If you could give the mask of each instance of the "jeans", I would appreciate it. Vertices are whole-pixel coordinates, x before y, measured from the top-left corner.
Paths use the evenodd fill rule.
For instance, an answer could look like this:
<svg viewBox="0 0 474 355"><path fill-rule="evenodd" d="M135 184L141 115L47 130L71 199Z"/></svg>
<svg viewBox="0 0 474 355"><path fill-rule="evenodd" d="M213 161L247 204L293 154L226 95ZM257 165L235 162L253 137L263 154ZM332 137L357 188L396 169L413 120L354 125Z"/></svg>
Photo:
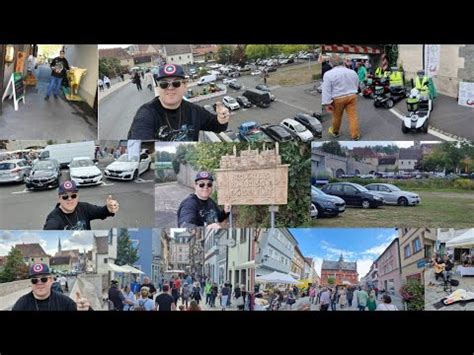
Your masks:
<svg viewBox="0 0 474 355"><path fill-rule="evenodd" d="M207 294L206 295L206 304L209 304L210 306L211 302L211 294L209 293Z"/></svg>
<svg viewBox="0 0 474 355"><path fill-rule="evenodd" d="M331 309L332 311L336 311L336 304L338 304L334 301L335 302L331 302Z"/></svg>
<svg viewBox="0 0 474 355"><path fill-rule="evenodd" d="M443 271L443 278L445 282L447 282L452 278L453 272L451 271Z"/></svg>
<svg viewBox="0 0 474 355"><path fill-rule="evenodd" d="M49 85L47 90L46 97L48 97L52 94L50 93L53 92L55 96L58 96L61 85L63 79L64 78L60 77L51 76Z"/></svg>
<svg viewBox="0 0 474 355"><path fill-rule="evenodd" d="M358 305L359 311L365 311L365 307L367 306L362 305Z"/></svg>
<svg viewBox="0 0 474 355"><path fill-rule="evenodd" d="M225 309L227 306L228 299L228 295L224 295L226 296L221 296L221 305L223 310L225 310Z"/></svg>

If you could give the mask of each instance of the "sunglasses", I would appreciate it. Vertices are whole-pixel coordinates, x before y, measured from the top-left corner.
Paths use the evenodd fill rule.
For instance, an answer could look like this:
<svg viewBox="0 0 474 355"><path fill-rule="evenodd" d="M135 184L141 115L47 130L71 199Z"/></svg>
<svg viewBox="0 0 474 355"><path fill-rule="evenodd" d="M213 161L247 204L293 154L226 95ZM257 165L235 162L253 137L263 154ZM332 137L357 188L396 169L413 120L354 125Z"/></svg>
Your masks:
<svg viewBox="0 0 474 355"><path fill-rule="evenodd" d="M160 81L159 83L159 87L162 89L167 89L173 86L173 88L179 88L183 82L182 80L176 80L174 81Z"/></svg>
<svg viewBox="0 0 474 355"><path fill-rule="evenodd" d="M75 199L77 198L77 194L74 193L70 195L69 194L65 194L60 197L64 200L68 200L70 196L71 199Z"/></svg>
<svg viewBox="0 0 474 355"><path fill-rule="evenodd" d="M201 188L204 188L206 185L206 183L200 183L197 185ZM207 187L210 188L214 185L212 184L214 183L210 182L208 184L207 182Z"/></svg>
<svg viewBox="0 0 474 355"><path fill-rule="evenodd" d="M47 277L43 277L39 278L33 278L31 279L31 283L35 285L40 281L42 282L40 283L45 283L47 282L49 278Z"/></svg>

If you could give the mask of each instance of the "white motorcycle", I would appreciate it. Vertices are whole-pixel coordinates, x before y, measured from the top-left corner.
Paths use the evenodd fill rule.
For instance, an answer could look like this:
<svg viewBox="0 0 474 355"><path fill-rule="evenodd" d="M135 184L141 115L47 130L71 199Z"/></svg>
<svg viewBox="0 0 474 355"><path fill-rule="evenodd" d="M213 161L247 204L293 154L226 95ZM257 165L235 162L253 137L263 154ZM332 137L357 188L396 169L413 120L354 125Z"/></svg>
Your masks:
<svg viewBox="0 0 474 355"><path fill-rule="evenodd" d="M407 133L411 131L421 131L424 133L428 133L428 123L430 114L433 108L433 103L431 99L427 96L421 95L418 89L415 88L410 91L410 95L407 99L408 114L404 117L402 125L402 132Z"/></svg>

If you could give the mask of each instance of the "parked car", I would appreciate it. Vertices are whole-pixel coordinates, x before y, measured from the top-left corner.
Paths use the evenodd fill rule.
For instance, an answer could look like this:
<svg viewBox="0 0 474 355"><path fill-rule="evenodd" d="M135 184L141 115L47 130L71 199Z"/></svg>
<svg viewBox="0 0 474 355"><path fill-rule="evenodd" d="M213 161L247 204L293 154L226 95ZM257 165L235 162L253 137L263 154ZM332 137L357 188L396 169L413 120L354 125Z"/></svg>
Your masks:
<svg viewBox="0 0 474 355"><path fill-rule="evenodd" d="M233 78L239 77L240 75L241 74L237 71L232 71L228 73L227 72L227 76Z"/></svg>
<svg viewBox="0 0 474 355"><path fill-rule="evenodd" d="M236 79L231 79L227 78L223 80L223 84L226 85L227 85L233 82L236 82Z"/></svg>
<svg viewBox="0 0 474 355"><path fill-rule="evenodd" d="M229 83L228 87L236 90L240 90L242 87L242 85L236 81L232 81L234 82ZM234 78L233 80L235 80Z"/></svg>
<svg viewBox="0 0 474 355"><path fill-rule="evenodd" d="M266 123L260 126L260 129L266 134L274 140L278 142L286 142L294 140L295 138L294 134L284 128L281 125Z"/></svg>
<svg viewBox="0 0 474 355"><path fill-rule="evenodd" d="M225 106L231 110L236 110L240 109L240 105L239 104L235 99L230 96L224 96L222 100L222 101Z"/></svg>
<svg viewBox="0 0 474 355"><path fill-rule="evenodd" d="M319 138L323 137L322 136L322 125L320 121L319 121L314 117L304 113L299 113L295 115L294 119L298 122L302 124L304 126L309 130L310 130L314 137Z"/></svg>
<svg viewBox="0 0 474 355"><path fill-rule="evenodd" d="M277 68L274 66L267 66L264 70L267 72L273 72L277 71Z"/></svg>
<svg viewBox="0 0 474 355"><path fill-rule="evenodd" d="M258 84L256 87L256 89L261 90L259 91L271 92L269 88L266 85L262 84Z"/></svg>
<svg viewBox="0 0 474 355"><path fill-rule="evenodd" d="M60 169L59 162L54 159L48 159L44 160L39 160L35 162L29 175L25 178L26 187L29 189L39 189L52 188L57 187L59 183Z"/></svg>
<svg viewBox="0 0 474 355"><path fill-rule="evenodd" d="M252 121L242 123L239 127L239 134L240 138L244 141L251 142L273 142L273 140L264 133L259 127L256 122Z"/></svg>
<svg viewBox="0 0 474 355"><path fill-rule="evenodd" d="M77 186L84 186L97 185L102 184L102 180L103 176L101 172L91 159L87 157L79 157L73 158L69 165L70 178L75 182Z"/></svg>
<svg viewBox="0 0 474 355"><path fill-rule="evenodd" d="M247 98L251 103L263 108L269 107L270 103L272 102L271 98L270 93L261 91L259 90L255 90L247 89L243 94L243 96Z"/></svg>
<svg viewBox="0 0 474 355"><path fill-rule="evenodd" d="M13 160L0 161L0 183L15 182L25 182L31 170L31 166L27 162L25 159L11 159Z"/></svg>
<svg viewBox="0 0 474 355"><path fill-rule="evenodd" d="M313 218L320 217L326 215L334 216L345 211L346 204L344 200L336 196L329 195L325 193L315 186L311 186L311 217Z"/></svg>
<svg viewBox="0 0 474 355"><path fill-rule="evenodd" d="M251 72L252 77L253 76L257 76L262 74L261 70L255 70Z"/></svg>
<svg viewBox="0 0 474 355"><path fill-rule="evenodd" d="M246 97L242 96L238 96L237 95L236 100L239 104L241 107L248 108L252 107L252 104Z"/></svg>
<svg viewBox="0 0 474 355"><path fill-rule="evenodd" d="M311 141L315 138L314 137L311 132L307 129L301 124L293 119L289 118L285 119L281 122L282 126L287 129L294 133L302 142L307 142Z"/></svg>
<svg viewBox="0 0 474 355"><path fill-rule="evenodd" d="M415 193L402 190L396 186L391 184L381 183L373 183L365 186L368 190L376 192L384 198L384 202L388 204L395 204L404 206L413 205L418 205L421 201L419 195Z"/></svg>
<svg viewBox="0 0 474 355"><path fill-rule="evenodd" d="M360 206L365 209L370 208L376 208L383 205L384 201L383 197L376 193L367 189L359 184L346 182L341 182L337 183L331 183L323 187L322 191L328 194L336 196L341 198L345 201L347 205Z"/></svg>
<svg viewBox="0 0 474 355"><path fill-rule="evenodd" d="M128 180L134 180L140 175L149 170L151 166L151 158L148 153L142 152L140 155L140 161L138 162L137 156L133 156L130 160L128 154L121 155L118 159L107 166L104 171L105 176L109 179Z"/></svg>

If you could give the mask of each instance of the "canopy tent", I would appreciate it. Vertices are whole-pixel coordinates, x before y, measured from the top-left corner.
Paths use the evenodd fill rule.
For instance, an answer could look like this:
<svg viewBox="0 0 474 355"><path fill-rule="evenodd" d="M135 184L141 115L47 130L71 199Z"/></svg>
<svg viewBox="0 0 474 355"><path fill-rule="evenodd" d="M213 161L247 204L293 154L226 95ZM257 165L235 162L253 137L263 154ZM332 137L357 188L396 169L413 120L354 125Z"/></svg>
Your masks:
<svg viewBox="0 0 474 355"><path fill-rule="evenodd" d="M128 270L129 273L136 274L145 274L144 272L138 269L133 267L133 266L128 265L125 265L121 266L123 269Z"/></svg>
<svg viewBox="0 0 474 355"><path fill-rule="evenodd" d="M163 273L175 274L179 274L183 273L183 274L187 272L183 270L168 270Z"/></svg>
<svg viewBox="0 0 474 355"><path fill-rule="evenodd" d="M295 285L300 283L300 281L294 279L294 278L287 274L286 274L281 273L276 271L269 274L257 277L254 279L258 282L267 283L277 283Z"/></svg>
<svg viewBox="0 0 474 355"><path fill-rule="evenodd" d="M469 229L469 230L462 234L454 238L453 238L446 242L446 247L449 248L465 248L474 247L474 229Z"/></svg>
<svg viewBox="0 0 474 355"><path fill-rule="evenodd" d="M128 273L131 272L121 266L114 264L106 263L108 264L106 264L110 271L124 273Z"/></svg>
<svg viewBox="0 0 474 355"><path fill-rule="evenodd" d="M343 284L341 285L350 286L352 285L349 281L345 280L341 283Z"/></svg>
<svg viewBox="0 0 474 355"><path fill-rule="evenodd" d="M343 45L333 44L331 45L323 45L322 48L323 52L351 53L356 54L374 54L378 55L383 53L382 49L380 48L369 46L351 45L341 44Z"/></svg>

